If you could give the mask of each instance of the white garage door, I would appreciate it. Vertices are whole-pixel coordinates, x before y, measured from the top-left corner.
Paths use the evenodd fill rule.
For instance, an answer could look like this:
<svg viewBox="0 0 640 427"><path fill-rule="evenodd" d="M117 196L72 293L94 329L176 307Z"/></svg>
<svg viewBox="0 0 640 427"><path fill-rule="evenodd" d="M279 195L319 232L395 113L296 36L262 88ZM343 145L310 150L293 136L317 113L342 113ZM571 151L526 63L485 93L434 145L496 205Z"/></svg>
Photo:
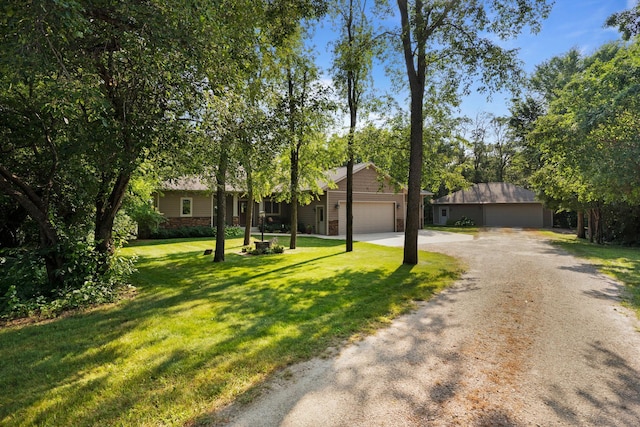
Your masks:
<svg viewBox="0 0 640 427"><path fill-rule="evenodd" d="M395 203L391 202L353 202L353 230L354 234L361 234L387 232L391 232L395 231ZM340 202L339 213L339 234L346 235L346 202Z"/></svg>
<svg viewBox="0 0 640 427"><path fill-rule="evenodd" d="M506 204L504 205L485 205L485 225L496 227L516 227L539 228L543 228L543 210L540 204L532 204L514 205Z"/></svg>

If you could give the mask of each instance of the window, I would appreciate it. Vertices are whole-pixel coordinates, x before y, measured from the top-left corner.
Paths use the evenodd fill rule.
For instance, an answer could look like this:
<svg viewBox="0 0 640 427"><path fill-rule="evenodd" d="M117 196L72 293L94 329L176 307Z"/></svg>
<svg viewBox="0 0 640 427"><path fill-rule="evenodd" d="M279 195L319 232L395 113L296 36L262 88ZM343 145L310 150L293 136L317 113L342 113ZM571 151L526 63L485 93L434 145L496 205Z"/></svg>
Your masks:
<svg viewBox="0 0 640 427"><path fill-rule="evenodd" d="M191 217L192 215L192 198L181 198L180 201L180 216L183 217Z"/></svg>
<svg viewBox="0 0 640 427"><path fill-rule="evenodd" d="M443 208L441 212L441 216L444 217L446 217L448 213L447 209L445 208Z"/></svg>
<svg viewBox="0 0 640 427"><path fill-rule="evenodd" d="M266 214L279 215L280 213L280 203L275 201L271 199L265 199L264 202L264 210Z"/></svg>

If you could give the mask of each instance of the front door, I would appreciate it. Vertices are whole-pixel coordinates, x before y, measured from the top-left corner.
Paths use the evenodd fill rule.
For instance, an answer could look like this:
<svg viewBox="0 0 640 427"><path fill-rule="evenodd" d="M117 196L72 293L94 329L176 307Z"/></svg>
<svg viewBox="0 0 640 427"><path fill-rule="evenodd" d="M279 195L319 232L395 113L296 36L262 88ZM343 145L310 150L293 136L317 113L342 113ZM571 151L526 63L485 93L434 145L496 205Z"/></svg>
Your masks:
<svg viewBox="0 0 640 427"><path fill-rule="evenodd" d="M446 225L449 218L449 207L440 207L440 225Z"/></svg>
<svg viewBox="0 0 640 427"><path fill-rule="evenodd" d="M239 225L242 226L246 226L247 217L246 216L247 205L248 201L239 201L238 204L238 213Z"/></svg>
<svg viewBox="0 0 640 427"><path fill-rule="evenodd" d="M320 234L326 234L325 223L325 217L324 206L320 205L316 205L316 228L315 233Z"/></svg>

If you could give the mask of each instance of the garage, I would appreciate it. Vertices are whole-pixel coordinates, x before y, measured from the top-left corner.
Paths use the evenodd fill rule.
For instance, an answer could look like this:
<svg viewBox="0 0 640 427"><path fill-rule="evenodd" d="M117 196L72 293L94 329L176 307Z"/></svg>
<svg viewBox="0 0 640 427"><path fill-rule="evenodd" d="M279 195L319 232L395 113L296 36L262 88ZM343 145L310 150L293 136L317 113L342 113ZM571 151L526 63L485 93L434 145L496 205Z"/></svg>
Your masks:
<svg viewBox="0 0 640 427"><path fill-rule="evenodd" d="M485 205L485 225L493 227L514 227L543 228L543 210L541 205L537 204L504 204L502 205Z"/></svg>
<svg viewBox="0 0 640 427"><path fill-rule="evenodd" d="M533 191L508 183L500 182L475 184L467 189L458 191L433 201L434 224L465 218L471 219L477 226L500 227L534 228L553 227L553 211L545 208L544 204L536 199L536 195Z"/></svg>
<svg viewBox="0 0 640 427"><path fill-rule="evenodd" d="M395 232L395 203L391 202L353 202L353 234L362 234L388 232ZM346 202L342 201L339 204L339 235L346 235Z"/></svg>

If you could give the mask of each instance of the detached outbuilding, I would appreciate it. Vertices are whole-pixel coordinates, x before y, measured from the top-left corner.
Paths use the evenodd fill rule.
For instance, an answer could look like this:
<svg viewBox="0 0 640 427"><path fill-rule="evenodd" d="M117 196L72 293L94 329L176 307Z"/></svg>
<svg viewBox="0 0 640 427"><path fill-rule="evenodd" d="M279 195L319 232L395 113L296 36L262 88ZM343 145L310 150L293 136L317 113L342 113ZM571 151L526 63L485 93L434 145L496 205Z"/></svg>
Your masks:
<svg viewBox="0 0 640 427"><path fill-rule="evenodd" d="M540 201L536 200L535 193L531 191L513 184L499 182L475 184L466 190L461 190L433 201L433 220L434 224L446 225L459 220L463 217L471 219L477 226L502 227L544 228L553 226L553 211L546 209Z"/></svg>

